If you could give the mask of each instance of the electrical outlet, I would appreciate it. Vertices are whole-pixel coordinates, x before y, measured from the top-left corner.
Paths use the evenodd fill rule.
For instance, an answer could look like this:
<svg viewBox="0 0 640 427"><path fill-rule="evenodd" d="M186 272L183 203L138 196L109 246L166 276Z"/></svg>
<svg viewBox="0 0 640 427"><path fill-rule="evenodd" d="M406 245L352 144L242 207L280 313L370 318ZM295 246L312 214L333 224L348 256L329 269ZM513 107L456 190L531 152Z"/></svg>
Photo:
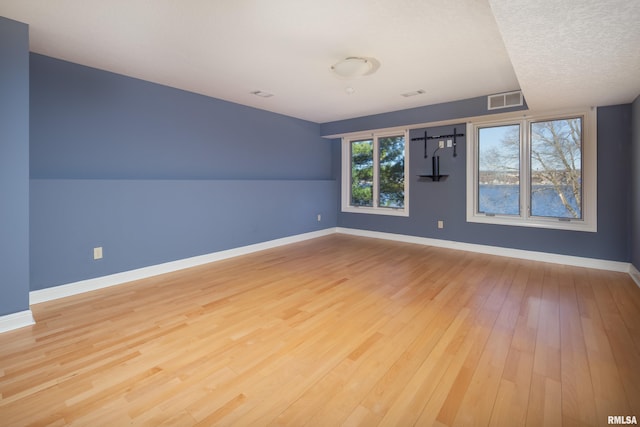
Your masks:
<svg viewBox="0 0 640 427"><path fill-rule="evenodd" d="M437 225L438 229L443 229L444 227L444 221L440 220L438 220Z"/></svg>
<svg viewBox="0 0 640 427"><path fill-rule="evenodd" d="M448 141L447 139L447 147L450 148L453 146L453 142L450 138Z"/></svg>
<svg viewBox="0 0 640 427"><path fill-rule="evenodd" d="M440 142L439 140L439 148L443 148L445 147L445 143L442 139Z"/></svg>
<svg viewBox="0 0 640 427"><path fill-rule="evenodd" d="M321 214L317 214L317 221L320 222L321 222L322 218L322 215Z"/></svg>
<svg viewBox="0 0 640 427"><path fill-rule="evenodd" d="M102 259L103 257L103 248L101 247L95 247L93 250L93 254L94 260Z"/></svg>

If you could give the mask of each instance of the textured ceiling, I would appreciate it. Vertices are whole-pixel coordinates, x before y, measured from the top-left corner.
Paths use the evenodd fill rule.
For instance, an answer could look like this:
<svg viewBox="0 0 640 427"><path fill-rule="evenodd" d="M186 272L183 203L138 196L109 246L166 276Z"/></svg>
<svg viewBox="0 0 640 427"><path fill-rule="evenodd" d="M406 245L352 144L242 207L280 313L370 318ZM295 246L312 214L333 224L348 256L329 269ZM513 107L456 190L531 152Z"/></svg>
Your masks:
<svg viewBox="0 0 640 427"><path fill-rule="evenodd" d="M604 1L440 0L180 0L0 0L0 15L30 24L30 50L38 53L319 123L491 94L522 88L529 105L538 108L607 104L632 101L640 92L638 1ZM382 64L376 74L354 80L342 80L331 74L330 65L347 56L375 57ZM426 93L405 99L400 94L423 89ZM275 96L263 99L250 93L259 89ZM346 91L349 86L355 90L350 96Z"/></svg>
<svg viewBox="0 0 640 427"><path fill-rule="evenodd" d="M490 0L492 10L512 64L530 109L551 109L580 106L607 105L631 102L640 94L640 0L582 0L578 1L538 0Z"/></svg>

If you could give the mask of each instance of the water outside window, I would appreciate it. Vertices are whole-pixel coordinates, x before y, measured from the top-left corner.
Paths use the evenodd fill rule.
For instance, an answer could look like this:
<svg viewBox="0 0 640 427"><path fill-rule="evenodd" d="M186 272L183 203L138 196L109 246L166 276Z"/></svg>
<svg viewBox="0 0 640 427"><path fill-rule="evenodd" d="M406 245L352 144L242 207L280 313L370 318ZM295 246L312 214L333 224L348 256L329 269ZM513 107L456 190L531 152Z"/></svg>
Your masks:
<svg viewBox="0 0 640 427"><path fill-rule="evenodd" d="M517 123L510 125L480 128L478 138L478 212L487 214L504 215L520 215L520 127Z"/></svg>

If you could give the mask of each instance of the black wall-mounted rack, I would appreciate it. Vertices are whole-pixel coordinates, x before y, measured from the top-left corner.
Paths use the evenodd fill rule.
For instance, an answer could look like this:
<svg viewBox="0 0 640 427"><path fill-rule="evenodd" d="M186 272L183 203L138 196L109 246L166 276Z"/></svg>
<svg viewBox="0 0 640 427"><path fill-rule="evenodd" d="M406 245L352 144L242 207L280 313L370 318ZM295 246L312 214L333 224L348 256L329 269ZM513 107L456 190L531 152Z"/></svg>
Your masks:
<svg viewBox="0 0 640 427"><path fill-rule="evenodd" d="M427 149L427 142L430 140L440 140L452 138L453 157L457 157L457 137L463 137L464 133L457 133L457 129L454 127L453 134L432 136L428 136L426 129L424 132L424 137L412 138L411 141L424 141L424 158L428 158ZM440 145L432 154L432 175L419 175L420 178L428 178L434 181L439 181L443 178L445 178L449 175L441 175L439 168L439 157L434 154L440 149Z"/></svg>
<svg viewBox="0 0 640 427"><path fill-rule="evenodd" d="M444 139L451 138L453 139L452 143L453 147L453 157L457 157L457 143L456 138L466 136L462 133L457 133L457 128L454 128L453 133L454 134L432 136L428 136L426 129L424 132L424 137L411 138L411 141L424 141L424 158L428 158L427 151L427 141L437 139L439 140Z"/></svg>
<svg viewBox="0 0 640 427"><path fill-rule="evenodd" d="M437 174L439 175L418 175L419 178L427 178L432 180L438 182L443 179L447 179L445 178L449 176L447 175L443 175Z"/></svg>
<svg viewBox="0 0 640 427"><path fill-rule="evenodd" d="M449 175L444 175L440 174L439 165L439 156L432 156L432 175L419 175L420 178L429 178L433 180L434 181L439 181L443 178L445 178Z"/></svg>

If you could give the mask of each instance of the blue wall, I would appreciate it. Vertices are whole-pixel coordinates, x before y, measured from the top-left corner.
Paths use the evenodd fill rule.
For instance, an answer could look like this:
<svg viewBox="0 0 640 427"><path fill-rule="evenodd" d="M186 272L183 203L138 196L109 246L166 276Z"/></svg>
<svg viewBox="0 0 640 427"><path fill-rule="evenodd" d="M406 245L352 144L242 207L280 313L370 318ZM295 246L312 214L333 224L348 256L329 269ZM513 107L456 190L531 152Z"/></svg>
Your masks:
<svg viewBox="0 0 640 427"><path fill-rule="evenodd" d="M0 17L0 315L28 310L29 270L29 120L29 88L28 25Z"/></svg>
<svg viewBox="0 0 640 427"><path fill-rule="evenodd" d="M467 223L465 219L466 152L464 140L458 144L458 158L441 155L441 169L451 175L441 183L418 181L417 175L429 171L429 160L422 159L422 143L411 144L411 216L407 218L339 213L340 152L339 141L327 141L319 136L486 114L486 97L477 98L319 125L31 53L30 91L30 228L31 290L39 289L311 231L338 226L621 261L638 259L638 220L631 216L631 153L634 140L634 170L638 164L637 130L631 137L632 122L638 128L638 106L626 105L598 108L598 234ZM93 261L92 247L103 246L105 259ZM430 133L451 133L454 125L430 129ZM445 220L445 229L437 230L436 221ZM633 205L637 210L638 198L634 189ZM423 130L414 130L412 136L420 136ZM628 232L633 222L635 238ZM322 214L323 222L315 220L318 213ZM456 128L466 131L464 122ZM23 198L29 191L19 191Z"/></svg>
<svg viewBox="0 0 640 427"><path fill-rule="evenodd" d="M31 53L31 218L31 290L39 289L335 226L337 221L337 186L332 176L331 143L320 137L319 125ZM103 246L104 258L94 262L92 248ZM322 222L317 222L317 214L322 214Z"/></svg>
<svg viewBox="0 0 640 427"><path fill-rule="evenodd" d="M317 124L143 81L31 53L31 178L113 179L330 179L331 160L329 144L320 137Z"/></svg>
<svg viewBox="0 0 640 427"><path fill-rule="evenodd" d="M431 158L423 159L423 142L412 142L410 150L410 217L398 217L347 213L339 212L338 217L338 226L479 244L628 262L630 254L630 208L629 197L631 130L631 105L598 108L598 233L593 233L470 223L466 222L466 145L465 140L458 144L458 156L453 159L451 149L441 150L440 159L440 170L449 176L445 181L437 182L419 180L417 175L430 173ZM343 132L360 129L365 121L370 129L407 124L398 112L392 114L376 125L376 121L361 119L354 120L352 130L347 121L335 126L331 124L323 125L330 133L339 128ZM453 111L450 104L445 104L442 112L440 105L425 107L418 123L438 116L442 120L452 118ZM471 116L485 114L486 104L481 105L473 99L467 109L461 106L456 110ZM432 135L453 133L454 126L459 131L466 132L465 122L460 124L429 129L428 133ZM334 140L334 163L340 163L339 140ZM411 131L411 137L423 136L424 129ZM444 220L445 229L437 229L437 220ZM338 183L340 180L340 170L334 168Z"/></svg>
<svg viewBox="0 0 640 427"><path fill-rule="evenodd" d="M631 260L636 269L640 270L640 96L638 96L632 105L632 145L631 168L631 219Z"/></svg>

